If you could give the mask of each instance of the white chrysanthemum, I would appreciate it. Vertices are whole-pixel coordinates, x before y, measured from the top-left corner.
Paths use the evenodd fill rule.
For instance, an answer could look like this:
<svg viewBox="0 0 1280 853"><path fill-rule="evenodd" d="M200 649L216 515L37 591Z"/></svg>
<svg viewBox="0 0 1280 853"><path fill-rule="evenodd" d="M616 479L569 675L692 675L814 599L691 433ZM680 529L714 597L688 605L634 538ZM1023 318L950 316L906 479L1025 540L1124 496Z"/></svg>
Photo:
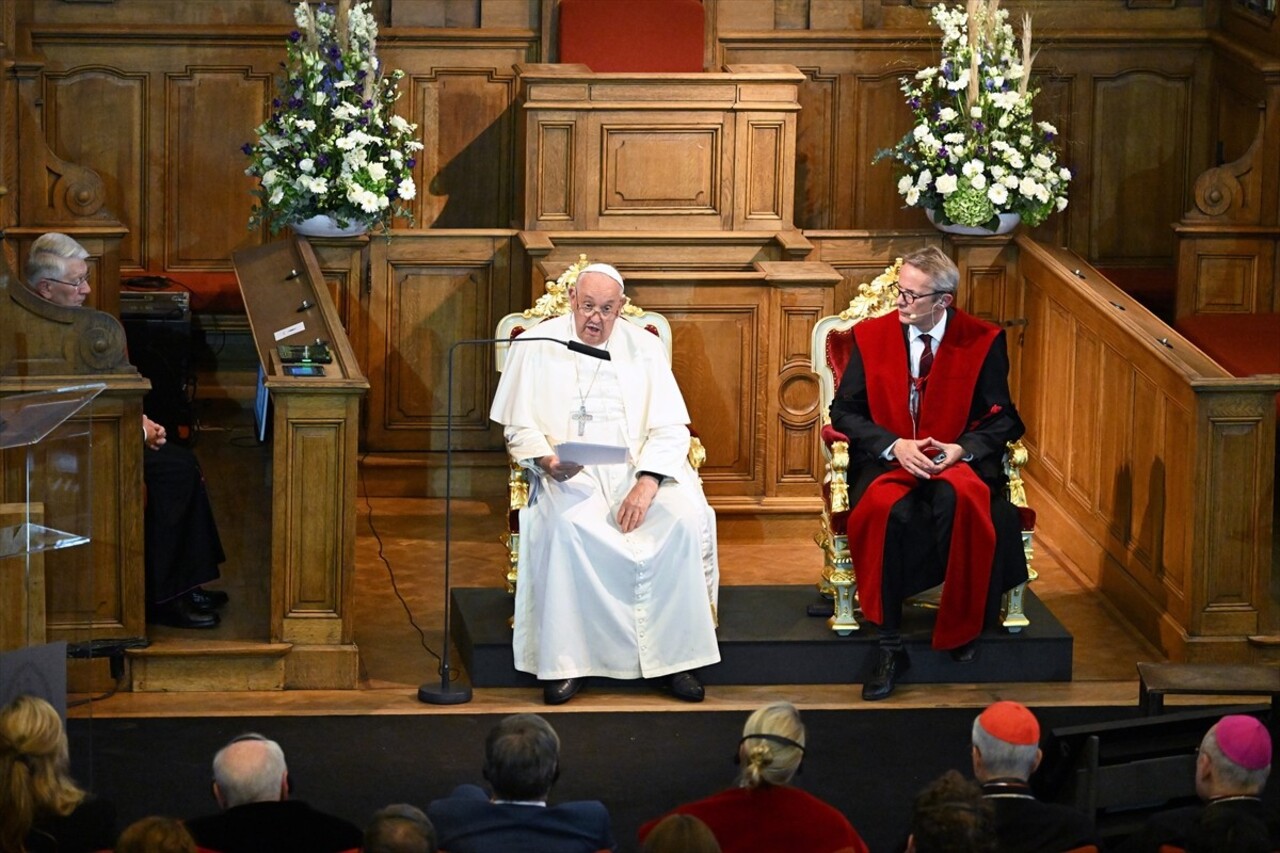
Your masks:
<svg viewBox="0 0 1280 853"><path fill-rule="evenodd" d="M307 118L299 118L293 123L296 129L307 132L312 132L316 130L317 125L314 120Z"/></svg>
<svg viewBox="0 0 1280 853"><path fill-rule="evenodd" d="M284 194L283 188L277 186L271 193L268 200L271 205L278 205L283 198Z"/></svg>
<svg viewBox="0 0 1280 853"><path fill-rule="evenodd" d="M904 195L914 186L914 181L910 175L903 175L900 179L897 185L897 192Z"/></svg>
<svg viewBox="0 0 1280 853"><path fill-rule="evenodd" d="M354 87L355 83L353 80L345 79L334 83L334 88L339 89L345 89Z"/></svg>
<svg viewBox="0 0 1280 853"><path fill-rule="evenodd" d="M930 136L930 129L927 124L922 123L914 128L912 132L914 137L917 141L921 141L928 136Z"/></svg>
<svg viewBox="0 0 1280 853"><path fill-rule="evenodd" d="M920 195L919 191L913 185L906 193L904 198L905 202L908 206L914 206L918 204Z"/></svg>
<svg viewBox="0 0 1280 853"><path fill-rule="evenodd" d="M354 149L356 145L356 140L350 135L337 138L334 143L336 147L344 151L350 151Z"/></svg>
<svg viewBox="0 0 1280 853"><path fill-rule="evenodd" d="M1003 206L1008 200L1008 190L1002 183L994 183L987 191L987 197L996 206Z"/></svg>
<svg viewBox="0 0 1280 853"><path fill-rule="evenodd" d="M1069 169L1064 167L1059 170L1058 175L1062 181L1068 181L1071 179L1072 175Z"/></svg>
<svg viewBox="0 0 1280 853"><path fill-rule="evenodd" d="M958 178L953 174L944 174L937 178L934 185L937 192L945 196L955 192L958 186Z"/></svg>
<svg viewBox="0 0 1280 853"><path fill-rule="evenodd" d="M935 67L927 67L917 72L914 79L921 80L927 80L932 78L938 73L938 69Z"/></svg>
<svg viewBox="0 0 1280 853"><path fill-rule="evenodd" d="M262 183L265 187L273 187L280 179L280 172L276 169L269 169L263 174L261 179Z"/></svg>
<svg viewBox="0 0 1280 853"><path fill-rule="evenodd" d="M1039 169L1046 171L1052 167L1053 161L1051 157L1041 152L1033 155L1031 159L1034 166Z"/></svg>
<svg viewBox="0 0 1280 853"><path fill-rule="evenodd" d="M999 164L994 164L990 166L989 171L992 177L997 180L1003 178L1007 173L1007 169L1003 166Z"/></svg>
<svg viewBox="0 0 1280 853"><path fill-rule="evenodd" d="M1032 147L1032 140L1030 135L1024 133L1019 138L1019 144L1024 150Z"/></svg>
<svg viewBox="0 0 1280 853"><path fill-rule="evenodd" d="M943 107L938 114L938 119L944 122L949 122L955 120L959 116L958 112L950 107Z"/></svg>
<svg viewBox="0 0 1280 853"><path fill-rule="evenodd" d="M399 133L406 133L410 132L414 129L409 122L399 115L393 114L389 120L390 125L392 129Z"/></svg>
<svg viewBox="0 0 1280 853"><path fill-rule="evenodd" d="M385 179L387 175L386 168L381 161L375 161L368 164L367 169L370 178L376 181L381 181Z"/></svg>
<svg viewBox="0 0 1280 853"><path fill-rule="evenodd" d="M416 186L411 177L405 177L397 186L397 193L401 199L410 200L416 196Z"/></svg>
<svg viewBox="0 0 1280 853"><path fill-rule="evenodd" d="M965 140L965 135L959 132L947 133L943 138L944 142L949 145L957 145L962 144Z"/></svg>
<svg viewBox="0 0 1280 853"><path fill-rule="evenodd" d="M1018 191L1023 197L1034 199L1037 195L1040 189L1039 185L1032 178L1026 177L1021 180L1018 185Z"/></svg>
<svg viewBox="0 0 1280 853"><path fill-rule="evenodd" d="M1064 196L1059 196L1056 200L1056 210L1059 212L1063 211L1068 205L1068 199Z"/></svg>
<svg viewBox="0 0 1280 853"><path fill-rule="evenodd" d="M985 175L981 173L977 173L969 178L970 185L977 190L981 190L987 187L987 179Z"/></svg>
<svg viewBox="0 0 1280 853"><path fill-rule="evenodd" d="M918 175L916 185L918 189L922 191L927 189L932 183L933 175L927 168Z"/></svg>
<svg viewBox="0 0 1280 853"><path fill-rule="evenodd" d="M1022 154L1015 150L1011 150L1005 153L1005 158L1011 168L1015 170L1019 170L1025 168L1025 160Z"/></svg>
<svg viewBox="0 0 1280 853"><path fill-rule="evenodd" d="M332 116L339 121L348 121L356 119L359 115L359 111L354 105L347 103L342 103L333 109Z"/></svg>
<svg viewBox="0 0 1280 853"><path fill-rule="evenodd" d="M954 91L962 91L968 88L970 75L970 70L966 68L962 69L956 80L947 83L947 89Z"/></svg>
<svg viewBox="0 0 1280 853"><path fill-rule="evenodd" d="M970 117L976 119L980 119L983 114L982 108L979 106L973 106L970 110Z"/></svg>
<svg viewBox="0 0 1280 853"><path fill-rule="evenodd" d="M977 175L981 175L985 169L985 165L982 160L973 159L966 162L962 167L962 173L965 177L972 178Z"/></svg>
<svg viewBox="0 0 1280 853"><path fill-rule="evenodd" d="M1040 121L1037 125L1043 133L1057 135L1057 131L1056 127L1048 122Z"/></svg>
<svg viewBox="0 0 1280 853"><path fill-rule="evenodd" d="M1019 177L1009 174L1000 179L1000 183L1009 189L1016 189L1019 185Z"/></svg>

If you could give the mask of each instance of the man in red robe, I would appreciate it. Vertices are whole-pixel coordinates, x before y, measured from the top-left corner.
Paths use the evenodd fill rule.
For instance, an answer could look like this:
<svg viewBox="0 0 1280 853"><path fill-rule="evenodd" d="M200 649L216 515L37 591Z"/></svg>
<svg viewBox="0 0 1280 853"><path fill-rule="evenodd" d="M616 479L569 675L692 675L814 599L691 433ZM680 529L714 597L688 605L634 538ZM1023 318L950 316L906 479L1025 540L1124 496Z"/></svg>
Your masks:
<svg viewBox="0 0 1280 853"><path fill-rule="evenodd" d="M941 251L930 246L904 257L897 285L896 312L855 325L854 344L831 409L832 426L849 438L851 511L847 531L862 613L879 628L879 646L871 673L864 680L863 699L885 699L911 664L900 633L903 600L946 580L933 637L933 648L948 649L958 662L972 660L983 625L998 613L1000 594L1027 579L1017 511L1004 496L1003 454L1009 441L1019 438L1025 430L1009 396L1006 339L1000 328L953 308L959 273L954 263Z"/></svg>

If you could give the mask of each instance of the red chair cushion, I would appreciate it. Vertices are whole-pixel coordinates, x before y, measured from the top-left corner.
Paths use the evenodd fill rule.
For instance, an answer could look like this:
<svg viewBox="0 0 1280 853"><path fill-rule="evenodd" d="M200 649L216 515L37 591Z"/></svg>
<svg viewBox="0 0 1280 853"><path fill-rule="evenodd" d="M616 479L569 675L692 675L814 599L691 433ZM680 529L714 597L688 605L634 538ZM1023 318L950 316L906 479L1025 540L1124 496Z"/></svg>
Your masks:
<svg viewBox="0 0 1280 853"><path fill-rule="evenodd" d="M849 360L854 344L854 331L852 327L842 330L834 330L828 333L826 340L826 358L827 364L833 375L834 387L838 389L842 380L843 372Z"/></svg>
<svg viewBox="0 0 1280 853"><path fill-rule="evenodd" d="M704 34L704 11L700 0L561 0L559 7L559 62L584 64L594 72L663 72L674 73L703 71Z"/></svg>

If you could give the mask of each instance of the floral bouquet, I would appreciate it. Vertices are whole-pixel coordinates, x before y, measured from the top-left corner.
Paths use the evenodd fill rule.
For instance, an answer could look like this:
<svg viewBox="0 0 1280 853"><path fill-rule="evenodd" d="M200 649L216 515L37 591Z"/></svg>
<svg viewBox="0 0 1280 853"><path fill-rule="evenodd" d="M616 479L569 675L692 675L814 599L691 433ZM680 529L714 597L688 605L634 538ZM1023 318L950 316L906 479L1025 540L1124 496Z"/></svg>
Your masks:
<svg viewBox="0 0 1280 853"><path fill-rule="evenodd" d="M888 157L898 162L903 173L897 186L907 205L928 208L936 222L996 230L999 213L1015 213L1032 228L1067 206L1066 189L1072 174L1057 165L1056 130L1050 123L1033 121L1031 104L1039 89L1030 85L1032 61L1030 16L1024 17L1020 42L1007 22L1008 10L999 9L999 0L968 0L965 9L934 5L931 18L943 33L940 63L902 80L902 89L915 118L915 127L891 148L877 153L876 161Z"/></svg>
<svg viewBox="0 0 1280 853"><path fill-rule="evenodd" d="M342 229L356 224L389 226L393 214L413 218L406 204L417 195L412 170L422 143L413 136L418 127L393 112L402 70L383 75L376 53L377 27L366 0L339 0L336 7L325 4L314 9L304 0L294 10L298 29L290 33L283 79L269 119L257 128L258 143L242 147L252 161L245 173L260 179L249 223L251 230L267 221L273 234L284 226L319 215L330 215Z"/></svg>

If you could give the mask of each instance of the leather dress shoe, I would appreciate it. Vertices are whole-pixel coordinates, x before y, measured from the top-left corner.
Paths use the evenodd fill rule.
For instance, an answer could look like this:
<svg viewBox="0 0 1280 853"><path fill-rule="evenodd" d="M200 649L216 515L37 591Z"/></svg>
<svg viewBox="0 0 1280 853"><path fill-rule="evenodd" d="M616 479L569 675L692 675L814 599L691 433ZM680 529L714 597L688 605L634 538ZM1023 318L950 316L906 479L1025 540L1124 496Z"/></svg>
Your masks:
<svg viewBox="0 0 1280 853"><path fill-rule="evenodd" d="M218 590L208 590L198 587L187 593L187 597L193 606L203 611L210 612L227 604L230 596L224 591Z"/></svg>
<svg viewBox="0 0 1280 853"><path fill-rule="evenodd" d="M875 701L887 698L893 692L898 677L910 668L910 659L905 649L895 650L880 648L874 668L870 676L864 683L862 691L862 698L867 701Z"/></svg>
<svg viewBox="0 0 1280 853"><path fill-rule="evenodd" d="M189 601L187 596L183 596L157 606L148 619L150 623L186 629L205 629L216 628L220 623L220 618L216 613L206 612L198 609Z"/></svg>
<svg viewBox="0 0 1280 853"><path fill-rule="evenodd" d="M705 695L704 687L698 678L691 672L686 671L674 674L669 679L668 688L672 694L683 701L694 702L702 702Z"/></svg>
<svg viewBox="0 0 1280 853"><path fill-rule="evenodd" d="M978 649L978 641L975 639L963 645L950 650L950 656L953 661L959 663L970 663L976 658Z"/></svg>
<svg viewBox="0 0 1280 853"><path fill-rule="evenodd" d="M582 685L582 678L570 678L561 680L544 683L544 702L549 705L557 705L565 703L578 693Z"/></svg>

